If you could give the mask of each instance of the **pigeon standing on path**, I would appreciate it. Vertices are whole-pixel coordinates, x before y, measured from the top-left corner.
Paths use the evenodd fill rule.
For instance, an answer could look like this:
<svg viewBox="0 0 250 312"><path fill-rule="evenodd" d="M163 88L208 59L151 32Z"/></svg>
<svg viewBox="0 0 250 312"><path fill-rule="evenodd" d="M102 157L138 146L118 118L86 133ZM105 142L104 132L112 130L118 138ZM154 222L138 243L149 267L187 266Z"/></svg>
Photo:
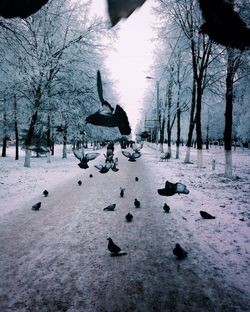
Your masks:
<svg viewBox="0 0 250 312"><path fill-rule="evenodd" d="M215 216L210 215L210 214L205 211L200 211L200 214L202 218L207 219L215 219Z"/></svg>
<svg viewBox="0 0 250 312"><path fill-rule="evenodd" d="M120 197L123 198L124 196L124 194L125 188L121 188L120 186Z"/></svg>
<svg viewBox="0 0 250 312"><path fill-rule="evenodd" d="M133 215L129 213L128 213L125 217L127 221L127 222L131 222L133 218Z"/></svg>
<svg viewBox="0 0 250 312"><path fill-rule="evenodd" d="M164 202L163 210L167 213L171 212L170 211L170 207L165 203Z"/></svg>
<svg viewBox="0 0 250 312"><path fill-rule="evenodd" d="M44 189L43 194L46 198L47 197L49 193L46 189L45 191Z"/></svg>
<svg viewBox="0 0 250 312"><path fill-rule="evenodd" d="M32 206L32 210L37 211L39 210L41 206L41 202L40 202L36 203L36 204Z"/></svg>
<svg viewBox="0 0 250 312"><path fill-rule="evenodd" d="M112 204L108 206L103 209L105 211L114 211L114 210L116 206L116 204Z"/></svg>
<svg viewBox="0 0 250 312"><path fill-rule="evenodd" d="M116 245L110 237L107 240L109 241L108 245L108 249L111 253L111 255L116 256L122 255L126 255L128 253L122 252L124 253L120 253L121 249L120 247Z"/></svg>
<svg viewBox="0 0 250 312"><path fill-rule="evenodd" d="M135 177L135 181L138 182L139 180L139 178L137 177Z"/></svg>
<svg viewBox="0 0 250 312"><path fill-rule="evenodd" d="M134 205L136 208L140 208L140 201L136 199L134 201Z"/></svg>
<svg viewBox="0 0 250 312"><path fill-rule="evenodd" d="M173 250L173 254L180 260L181 260L187 257L187 252L177 243L174 249Z"/></svg>
<svg viewBox="0 0 250 312"><path fill-rule="evenodd" d="M80 180L77 182L80 187L82 185L82 181Z"/></svg>

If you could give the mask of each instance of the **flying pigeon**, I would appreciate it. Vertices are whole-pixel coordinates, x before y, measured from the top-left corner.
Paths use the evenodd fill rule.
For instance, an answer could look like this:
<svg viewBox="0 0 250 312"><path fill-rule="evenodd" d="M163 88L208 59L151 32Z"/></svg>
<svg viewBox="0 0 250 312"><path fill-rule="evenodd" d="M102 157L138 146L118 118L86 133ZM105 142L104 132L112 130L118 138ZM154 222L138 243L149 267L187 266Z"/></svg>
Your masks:
<svg viewBox="0 0 250 312"><path fill-rule="evenodd" d="M133 218L133 215L129 213L128 213L125 217L127 221L127 222L131 222Z"/></svg>
<svg viewBox="0 0 250 312"><path fill-rule="evenodd" d="M4 17L5 18L11 18L18 17L25 18L33 14L39 10L40 10L42 6L46 4L49 0L1 0L0 7L0 16Z"/></svg>
<svg viewBox="0 0 250 312"><path fill-rule="evenodd" d="M182 193L185 194L189 194L189 191L185 185L179 182L177 183L172 183L168 181L166 181L165 186L166 187L162 189L158 189L158 194L164 196L171 196L177 193L178 194Z"/></svg>
<svg viewBox="0 0 250 312"><path fill-rule="evenodd" d="M181 260L187 257L187 252L177 243L174 249L173 250L173 254L180 260Z"/></svg>
<svg viewBox="0 0 250 312"><path fill-rule="evenodd" d="M115 163L113 163L111 167L111 170L115 172L119 171L119 168L115 167L118 165Z"/></svg>
<svg viewBox="0 0 250 312"><path fill-rule="evenodd" d="M78 165L81 169L85 169L89 168L88 163L91 160L93 160L101 154L97 153L84 153L84 149L73 149L74 156L79 160L80 160L80 163Z"/></svg>
<svg viewBox="0 0 250 312"><path fill-rule="evenodd" d="M171 212L170 211L170 207L165 203L164 202L163 210L167 213Z"/></svg>
<svg viewBox="0 0 250 312"><path fill-rule="evenodd" d="M45 191L44 189L43 194L46 198L47 197L49 193L46 189Z"/></svg>
<svg viewBox="0 0 250 312"><path fill-rule="evenodd" d="M242 50L243 50L250 46L250 28L248 28L245 22L241 18L237 12L233 10L233 3L223 0L199 0L200 6L205 23L200 27L200 32L208 35L210 39L226 47L236 48Z"/></svg>
<svg viewBox="0 0 250 312"><path fill-rule="evenodd" d="M122 151L122 154L129 159L128 160L128 161L135 162L136 160L137 157L138 159L141 155L141 153L139 152L133 152L131 153L127 151Z"/></svg>
<svg viewBox="0 0 250 312"><path fill-rule="evenodd" d="M134 201L134 204L136 208L140 208L140 200L139 202L136 198Z"/></svg>
<svg viewBox="0 0 250 312"><path fill-rule="evenodd" d="M150 137L150 133L148 131L144 131L140 133L140 135L142 139L146 139Z"/></svg>
<svg viewBox="0 0 250 312"><path fill-rule="evenodd" d="M128 135L131 133L131 129L129 123L126 113L119 105L116 105L115 112L113 107L105 100L104 101L103 94L102 83L100 71L98 69L97 74L97 88L100 101L102 106L101 109L86 118L86 122L95 125L99 126L112 127L118 127L121 134L124 135Z"/></svg>
<svg viewBox="0 0 250 312"><path fill-rule="evenodd" d="M120 186L120 197L123 198L124 196L124 194L125 188L121 188Z"/></svg>
<svg viewBox="0 0 250 312"><path fill-rule="evenodd" d="M110 237L107 240L109 241L108 245L108 249L111 253L111 255L116 256L122 255L126 255L128 253L122 252L124 253L120 253L121 249L121 248L116 245Z"/></svg>
<svg viewBox="0 0 250 312"><path fill-rule="evenodd" d="M139 147L134 147L133 150L135 153L140 153L141 148Z"/></svg>
<svg viewBox="0 0 250 312"><path fill-rule="evenodd" d="M107 163L105 164L99 164L95 165L95 169L96 167L99 171L99 172L104 174L105 173L106 173L111 169L112 165L111 163Z"/></svg>
<svg viewBox="0 0 250 312"><path fill-rule="evenodd" d="M105 163L108 163L106 162L112 163L113 161L113 154L111 155L104 154L105 159Z"/></svg>
<svg viewBox="0 0 250 312"><path fill-rule="evenodd" d="M139 178L137 177L135 177L135 181L138 182L139 180Z"/></svg>
<svg viewBox="0 0 250 312"><path fill-rule="evenodd" d="M77 182L80 187L82 185L82 181L80 180Z"/></svg>
<svg viewBox="0 0 250 312"><path fill-rule="evenodd" d="M108 0L108 11L110 18L112 27L116 25L120 20L120 19L129 17L134 11L134 10L143 5L143 3L147 0Z"/></svg>
<svg viewBox="0 0 250 312"><path fill-rule="evenodd" d="M113 161L111 168L111 170L115 172L119 171L119 168L117 168L118 160L117 156Z"/></svg>
<svg viewBox="0 0 250 312"><path fill-rule="evenodd" d="M215 219L215 216L210 215L210 214L205 211L200 211L200 214L202 218L207 219Z"/></svg>
<svg viewBox="0 0 250 312"><path fill-rule="evenodd" d="M114 211L114 210L116 206L116 204L112 204L108 206L103 209L105 211Z"/></svg>
<svg viewBox="0 0 250 312"><path fill-rule="evenodd" d="M40 202L36 203L36 204L32 206L32 210L37 211L39 210L41 206L41 202Z"/></svg>

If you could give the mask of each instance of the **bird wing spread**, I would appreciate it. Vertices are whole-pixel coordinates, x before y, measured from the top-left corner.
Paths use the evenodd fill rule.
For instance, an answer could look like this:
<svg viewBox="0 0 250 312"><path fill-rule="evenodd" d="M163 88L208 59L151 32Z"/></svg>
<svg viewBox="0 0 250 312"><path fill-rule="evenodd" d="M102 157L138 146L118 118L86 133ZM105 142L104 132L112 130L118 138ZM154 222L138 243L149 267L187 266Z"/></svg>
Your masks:
<svg viewBox="0 0 250 312"><path fill-rule="evenodd" d="M128 158L131 157L131 153L126 151L122 151L122 154L126 157Z"/></svg>
<svg viewBox="0 0 250 312"><path fill-rule="evenodd" d="M105 167L108 169L109 169L113 166L112 165L111 163L107 163L106 165L105 163Z"/></svg>
<svg viewBox="0 0 250 312"><path fill-rule="evenodd" d="M126 18L133 13L134 10L143 4L146 0L125 0L127 1L121 0L108 0L108 10L112 26L116 25L119 21L122 18Z"/></svg>
<svg viewBox="0 0 250 312"><path fill-rule="evenodd" d="M73 149L74 156L81 161L83 159L84 155L84 150L82 149Z"/></svg>
<svg viewBox="0 0 250 312"><path fill-rule="evenodd" d="M99 153L87 153L85 156L87 161L93 160L99 156L101 154Z"/></svg>
<svg viewBox="0 0 250 312"><path fill-rule="evenodd" d="M100 170L104 167L103 166L102 164L98 164L93 167L95 167L99 170Z"/></svg>
<svg viewBox="0 0 250 312"><path fill-rule="evenodd" d="M133 152L135 153L132 153L133 158L139 158L141 155L141 153Z"/></svg>

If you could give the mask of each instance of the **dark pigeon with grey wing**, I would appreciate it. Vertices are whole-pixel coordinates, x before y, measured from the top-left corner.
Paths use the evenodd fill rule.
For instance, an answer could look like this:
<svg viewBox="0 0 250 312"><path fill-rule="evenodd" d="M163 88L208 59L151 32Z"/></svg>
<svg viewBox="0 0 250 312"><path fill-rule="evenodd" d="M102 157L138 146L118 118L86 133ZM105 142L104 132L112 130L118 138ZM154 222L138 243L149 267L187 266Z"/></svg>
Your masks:
<svg viewBox="0 0 250 312"><path fill-rule="evenodd" d="M80 163L78 165L81 169L85 169L89 168L88 163L89 161L93 160L99 156L101 154L97 153L91 153L93 152L88 153L84 153L84 149L73 149L74 156L79 160L80 160Z"/></svg>
<svg viewBox="0 0 250 312"><path fill-rule="evenodd" d="M114 109L110 104L108 101L104 100L103 96L103 92L101 76L100 72L98 69L97 76L97 87L99 98L101 102L101 109L100 109L96 112L95 113L90 115L86 118L86 122L94 125L108 127L118 127L121 134L124 135L129 135L131 132L131 130L126 112L123 110L121 106L117 105L116 106L115 111Z"/></svg>

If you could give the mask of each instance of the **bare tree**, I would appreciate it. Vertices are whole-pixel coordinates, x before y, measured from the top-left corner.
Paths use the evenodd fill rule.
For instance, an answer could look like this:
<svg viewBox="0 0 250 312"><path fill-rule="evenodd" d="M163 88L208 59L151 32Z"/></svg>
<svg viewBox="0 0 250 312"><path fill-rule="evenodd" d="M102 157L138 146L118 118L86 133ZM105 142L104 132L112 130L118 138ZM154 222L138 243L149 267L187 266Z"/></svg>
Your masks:
<svg viewBox="0 0 250 312"><path fill-rule="evenodd" d="M61 1L54 1L51 5L42 10L35 15L24 20L14 20L6 27L1 29L2 40L15 57L11 60L7 59L5 60L9 67L12 67L19 75L16 92L23 96L23 99L26 103L26 109L31 116L27 133L24 142L26 150L25 166L30 166L29 149L33 134L36 130L36 124L42 120L48 120L42 116L56 111L60 103L58 99L64 97L65 108L68 102L76 104L77 102L71 100L78 97L78 103L82 97L83 93L93 94L93 89L88 87L89 81L95 75L95 71L93 67L95 55L94 51L101 45L97 43L98 36L102 33L104 28L103 23L97 20L89 20L86 15L81 17L81 21L68 1L61 3ZM84 77L88 77L85 81L85 86L83 85ZM79 73L85 71L81 77ZM15 31L10 31L13 29L18 29ZM89 8L86 6L85 11ZM67 85L68 81L72 81Z"/></svg>

